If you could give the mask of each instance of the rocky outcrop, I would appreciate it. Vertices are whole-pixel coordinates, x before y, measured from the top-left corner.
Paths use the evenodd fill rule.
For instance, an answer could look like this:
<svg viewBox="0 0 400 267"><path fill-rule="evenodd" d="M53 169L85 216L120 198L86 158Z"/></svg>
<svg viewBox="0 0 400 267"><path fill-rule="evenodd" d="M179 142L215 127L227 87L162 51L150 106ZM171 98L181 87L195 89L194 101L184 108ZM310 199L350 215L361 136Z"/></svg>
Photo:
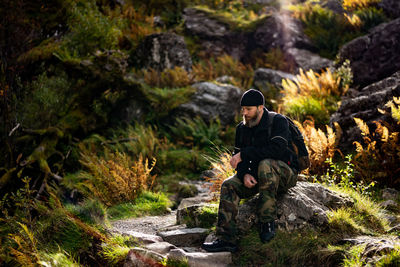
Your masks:
<svg viewBox="0 0 400 267"><path fill-rule="evenodd" d="M290 48L306 49L311 51L315 49L308 37L303 32L301 22L293 18L287 12L277 12L255 23L253 28L245 29L239 31L222 19L203 10L192 8L187 8L184 12L184 24L185 30L188 35L195 36L199 41L206 55L219 56L227 54L239 60L248 59L251 53L256 49L266 52L273 48L278 48L284 51Z"/></svg>
<svg viewBox="0 0 400 267"><path fill-rule="evenodd" d="M378 7L382 9L384 12L384 13L393 18L399 18L400 16L400 1L396 0L382 0L378 3Z"/></svg>
<svg viewBox="0 0 400 267"><path fill-rule="evenodd" d="M360 257L362 261L368 266L376 266L376 263L380 260L380 256L389 254L390 252L395 250L399 246L400 242L400 238L386 237L360 236L356 236L358 237L344 239L341 243L349 243L354 246L355 245L359 246L363 248Z"/></svg>
<svg viewBox="0 0 400 267"><path fill-rule="evenodd" d="M192 116L201 116L206 122L218 118L220 119L221 124L226 125L234 122L234 119L240 108L239 101L241 97L242 93L240 89L231 85L219 85L208 82L203 82L192 85L196 90L195 94L191 98L190 102L181 105L177 108L177 112L180 114Z"/></svg>
<svg viewBox="0 0 400 267"><path fill-rule="evenodd" d="M295 72L299 72L300 69L303 69L305 71L312 70L315 72L319 72L322 70L333 66L333 61L330 60L325 58L320 57L319 55L311 52L307 50L294 48L291 48L286 50L286 54L289 60L294 64L295 68Z"/></svg>
<svg viewBox="0 0 400 267"><path fill-rule="evenodd" d="M296 186L292 188L285 194L279 198L277 202L278 208L278 218L277 222L279 227L289 231L305 227L318 227L326 224L328 221L327 213L329 210L352 205L352 200L328 189L320 184L305 182L298 182ZM258 195L240 206L237 220L239 229L243 233L249 231L252 226L258 223L257 209ZM200 221L197 218L201 212L199 212L203 206L199 204L192 207L187 207L177 211L177 221L183 221L184 216L189 217L194 221Z"/></svg>
<svg viewBox="0 0 400 267"><path fill-rule="evenodd" d="M307 182L298 182L296 186L292 188L277 201L277 206L278 218L277 222L279 227L286 230L292 230L302 228L306 226L311 227L316 227L324 225L328 222L327 212L331 209L352 205L352 201L348 198L343 196L328 189L321 185ZM252 226L258 222L258 218L256 210L257 204L257 197L256 197L242 205L239 210L238 221L239 229L243 232L248 231Z"/></svg>
<svg viewBox="0 0 400 267"><path fill-rule="evenodd" d="M349 58L354 77L354 82L356 85L365 86L383 79L391 75L400 69L400 18L387 23L381 24L371 30L370 34L355 39L343 46L340 51L340 61L342 62Z"/></svg>
<svg viewBox="0 0 400 267"><path fill-rule="evenodd" d="M302 27L301 22L291 17L289 13L281 12L280 13L276 13L268 17L261 23L256 28L252 36L252 40L257 46L265 51L267 51L272 48L279 48L285 50L289 48L311 49L312 50L315 48L310 41L306 35L304 35Z"/></svg>
<svg viewBox="0 0 400 267"><path fill-rule="evenodd" d="M165 69L171 69L175 67L181 67L187 71L191 71L192 62L183 37L172 33L158 33L156 34L152 34L146 37L140 44L135 52L134 63L142 68L152 68L158 71L161 71Z"/></svg>
<svg viewBox="0 0 400 267"><path fill-rule="evenodd" d="M377 109L386 109L385 105L388 101L393 99L393 96L400 97L400 71L394 74L390 77L370 85L364 88L359 92L353 91L354 95L350 98L343 98L341 105L336 113L331 116L331 123L338 122L343 131L340 144L342 150L352 146L353 141L361 140L361 133L355 123L354 118L360 118L370 126L374 125L372 121L377 121L381 120L390 122L391 118L380 113Z"/></svg>
<svg viewBox="0 0 400 267"><path fill-rule="evenodd" d="M281 88L281 84L283 79L287 79L294 80L295 76L289 73L284 72L276 70L264 68L258 68L254 73L253 85L258 89L264 91L262 92L267 92L273 88L271 87L280 88Z"/></svg>

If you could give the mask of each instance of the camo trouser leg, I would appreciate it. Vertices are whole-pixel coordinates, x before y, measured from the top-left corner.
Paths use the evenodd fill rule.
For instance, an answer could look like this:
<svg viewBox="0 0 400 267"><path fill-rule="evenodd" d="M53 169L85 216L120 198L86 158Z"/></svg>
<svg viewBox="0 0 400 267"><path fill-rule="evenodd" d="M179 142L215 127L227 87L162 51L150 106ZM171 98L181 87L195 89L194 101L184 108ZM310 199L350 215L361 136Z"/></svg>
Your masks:
<svg viewBox="0 0 400 267"><path fill-rule="evenodd" d="M258 183L260 196L259 201L259 218L260 222L270 222L276 219L277 215L276 199L277 193L285 193L288 189L296 184L297 179L297 175L287 164L282 161L269 159L265 159L259 163L258 172Z"/></svg>
<svg viewBox="0 0 400 267"><path fill-rule="evenodd" d="M236 218L238 213L238 209L239 203L241 198L247 198L251 196L256 194L258 191L256 187L250 189L244 186L241 180L235 175L224 181L221 187L220 201L219 205L217 226L216 233L218 237L226 241L231 242L236 242L238 235L238 231L236 225Z"/></svg>

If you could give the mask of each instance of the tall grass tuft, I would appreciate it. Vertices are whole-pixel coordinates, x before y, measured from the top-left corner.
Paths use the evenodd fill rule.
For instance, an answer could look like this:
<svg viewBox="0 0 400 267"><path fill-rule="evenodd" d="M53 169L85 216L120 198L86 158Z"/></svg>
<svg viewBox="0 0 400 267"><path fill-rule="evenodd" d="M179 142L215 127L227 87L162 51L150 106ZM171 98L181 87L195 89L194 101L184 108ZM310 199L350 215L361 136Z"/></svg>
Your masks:
<svg viewBox="0 0 400 267"><path fill-rule="evenodd" d="M75 187L85 195L97 198L102 201L105 205L109 206L126 201L132 201L144 190L151 189L155 180L155 176L150 174L155 164L155 159L149 164L148 159L140 155L137 161L132 161L130 157L121 152L107 153L107 159L100 157L94 153L86 151L81 152L81 163L85 170L73 175L69 179L75 179Z"/></svg>
<svg viewBox="0 0 400 267"><path fill-rule="evenodd" d="M283 79L282 84L283 89L282 92L283 96L282 101L282 111L292 117L300 121L304 121L307 116L313 116L318 126L320 126L328 123L330 114L334 112L338 107L338 102L341 96L345 94L349 85L341 83L341 77L335 73L333 73L328 69L320 74L316 73L311 70L305 72L301 69L295 80Z"/></svg>
<svg viewBox="0 0 400 267"><path fill-rule="evenodd" d="M226 149L220 149L216 148L217 157L207 157L210 162L213 173L212 177L206 177L207 181L211 182L211 186L210 188L211 192L216 193L215 196L216 197L219 195L222 183L231 176L235 174L235 169L230 165L230 161L232 154Z"/></svg>

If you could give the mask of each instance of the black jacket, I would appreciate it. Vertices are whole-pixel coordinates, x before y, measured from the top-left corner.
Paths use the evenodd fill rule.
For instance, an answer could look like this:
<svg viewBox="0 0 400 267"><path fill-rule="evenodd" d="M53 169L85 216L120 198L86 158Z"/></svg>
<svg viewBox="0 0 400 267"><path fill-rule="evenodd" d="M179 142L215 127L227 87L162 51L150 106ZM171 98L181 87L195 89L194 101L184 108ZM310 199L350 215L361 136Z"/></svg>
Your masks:
<svg viewBox="0 0 400 267"><path fill-rule="evenodd" d="M239 123L236 129L235 146L235 154L241 151L241 157L242 161L237 165L237 175L242 181L245 174L250 174L258 180L258 165L261 160L270 158L273 159L280 160L286 163L297 173L298 163L291 141L290 132L288 122L285 117L280 114L275 115L272 126L271 135L268 139L268 111L264 106L264 112L259 124L251 128L243 124L243 122Z"/></svg>

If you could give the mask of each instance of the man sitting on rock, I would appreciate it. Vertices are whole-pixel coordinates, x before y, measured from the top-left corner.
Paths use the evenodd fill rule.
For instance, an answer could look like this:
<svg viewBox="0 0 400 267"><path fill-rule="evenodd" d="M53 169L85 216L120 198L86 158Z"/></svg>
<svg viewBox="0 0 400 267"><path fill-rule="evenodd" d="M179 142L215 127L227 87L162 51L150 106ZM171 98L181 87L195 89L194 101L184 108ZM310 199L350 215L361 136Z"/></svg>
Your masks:
<svg viewBox="0 0 400 267"><path fill-rule="evenodd" d="M218 239L211 243L205 243L201 246L207 251L212 252L226 251L235 252L237 247L238 230L236 224L236 219L238 212L239 199L248 198L259 193L259 204L258 209L260 225L260 238L263 243L270 241L275 236L276 204L276 197L278 193L285 192L296 184L297 178L298 161L291 144L288 122L284 116L277 113L273 119L272 128L269 132L268 111L264 106L264 97L259 90L250 89L243 94L240 102L243 120L236 128L235 147L235 152L230 161L231 166L236 169L237 173L223 182L221 190L216 233Z"/></svg>

